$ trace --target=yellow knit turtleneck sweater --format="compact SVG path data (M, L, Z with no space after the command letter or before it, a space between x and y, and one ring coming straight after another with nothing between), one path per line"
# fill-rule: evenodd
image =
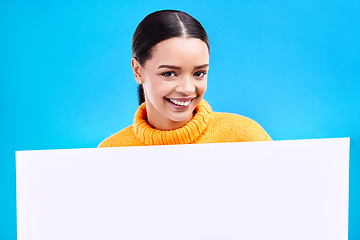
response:
M135 115L133 125L126 128L114 134L100 143L99 147L110 147L133 146L184 144L201 143L245 142L254 141L263 141L272 140L269 136L259 124L248 118L236 114L212 112L210 105L203 99L195 110L196 112L192 120L182 127L174 130L164 131L152 128L146 121L146 107L145 103L140 105Z

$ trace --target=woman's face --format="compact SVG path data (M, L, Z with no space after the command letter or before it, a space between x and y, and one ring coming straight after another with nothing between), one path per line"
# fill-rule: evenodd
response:
M131 60L136 80L142 83L145 95L147 115L147 120L152 127L162 130L169 130L178 128L183 126L192 119L195 107L199 104L203 97L207 87L207 74L209 67L209 52L206 43L199 39L195 38L182 38L176 37L161 42L154 46L152 53L152 57L146 61L143 67L139 65L136 59Z

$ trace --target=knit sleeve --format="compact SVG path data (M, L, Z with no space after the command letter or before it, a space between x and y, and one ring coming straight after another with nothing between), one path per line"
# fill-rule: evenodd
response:
M244 137L245 135L245 141L251 142L252 141L270 141L272 140L268 133L255 121L249 118L243 117L245 119L243 120L246 125Z
M128 126L130 127L125 128L102 141L98 146L98 148L107 147L116 147L135 146L140 146L145 145L138 139L137 139L134 133L133 126Z

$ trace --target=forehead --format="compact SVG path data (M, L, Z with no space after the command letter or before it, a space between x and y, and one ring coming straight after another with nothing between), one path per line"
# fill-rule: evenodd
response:
M206 43L199 39L195 38L183 38L177 37L169 39L163 41L154 46L151 59L148 60L145 65L169 64L174 65L192 65L196 66L210 63L209 62L209 52Z

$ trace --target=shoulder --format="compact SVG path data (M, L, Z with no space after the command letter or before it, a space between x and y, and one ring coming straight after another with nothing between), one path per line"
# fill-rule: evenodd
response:
M133 126L129 126L114 134L102 141L98 146L99 148L104 147L113 147L132 146L137 146L141 145L140 141L137 139L134 133Z
M264 141L271 140L271 138L263 128L255 121L247 117L240 115L232 113L227 113L213 112L212 123L213 125L221 128L223 132L228 134L233 135L240 137L239 141Z
M213 120L216 121L220 122L225 123L232 126L250 126L261 127L257 122L247 117L240 115L232 113L213 112Z

